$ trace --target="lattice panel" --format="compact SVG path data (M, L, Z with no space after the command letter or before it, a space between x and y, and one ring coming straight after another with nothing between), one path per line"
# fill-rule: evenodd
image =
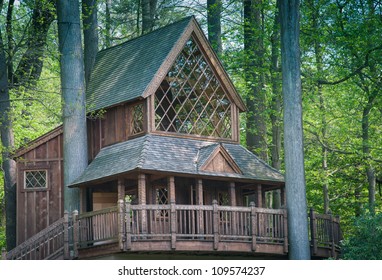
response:
M231 120L231 103L228 97L225 93L220 83L195 42L191 38L186 44L183 50L179 55L155 95L155 126L156 130L168 132L173 132L223 138L231 138L232 125Z
M45 170L38 170L36 171L25 171L25 188L46 188L47 186L47 174Z
M131 118L131 125L130 123L131 130L131 134L134 135L139 133L143 131L144 127L144 123L143 119L144 117L144 113L143 104L141 103L132 107Z

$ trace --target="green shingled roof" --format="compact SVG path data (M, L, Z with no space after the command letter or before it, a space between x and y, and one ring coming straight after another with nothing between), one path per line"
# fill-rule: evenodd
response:
M187 27L193 17L189 17L177 22L142 36L113 47L100 51L97 55L87 91L86 90L88 111L93 111L105 108L141 97L147 87L168 55Z
M148 135L141 137L107 147L103 148L81 176L76 181L72 183L72 187L96 181L105 178L110 178L136 170L154 171L202 176L227 177L271 182L284 182L284 178L282 174L269 166L239 144L232 144L224 143L218 144L214 142L155 135ZM233 173L213 172L202 170L201 167L215 150L217 145L221 145L229 154L241 171L241 174Z

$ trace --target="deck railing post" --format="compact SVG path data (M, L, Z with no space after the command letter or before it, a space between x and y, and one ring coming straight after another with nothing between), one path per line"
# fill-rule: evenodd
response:
M65 210L64 213L64 241L64 259L70 259L69 250L69 215L67 210Z
M256 219L257 217L255 204L254 202L250 202L251 212L251 216L250 214L251 220L251 226L252 244L252 250L255 251L256 251L257 247L257 232Z
M171 249L174 250L176 249L176 238L177 240L176 233L177 229L176 216L176 212L175 201L173 200L171 200L170 205L171 206L170 213L170 222L171 240Z
M72 213L73 225L73 251L72 258L76 258L78 257L78 253L79 235L79 223L78 214L78 210L74 210Z
M125 246L125 250L130 250L131 248L131 243L132 237L131 239L132 230L132 226L131 228L132 222L132 211L131 204L128 200L125 205L126 205L125 213L126 219L126 225Z
M118 216L118 238L119 248L121 251L125 251L125 243L126 239L125 234L125 210L124 208L125 204L123 199L119 199L118 202L118 206L117 210Z
M284 252L287 253L288 251L288 245L289 247L288 241L289 243L288 238L288 214L287 209L284 209L283 214L284 220L283 218L284 222Z
M329 210L330 220L330 233L331 249L331 257L335 258L335 247L334 230L334 221L332 213Z
M317 254L317 239L316 216L313 208L310 208L310 222L311 238L312 254L315 255Z
M213 200L213 225L214 243L214 250L216 250L218 249L219 241L219 230L220 220L219 216L217 200Z

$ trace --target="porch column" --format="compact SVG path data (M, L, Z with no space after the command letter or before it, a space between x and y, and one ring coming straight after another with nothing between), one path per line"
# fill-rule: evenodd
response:
M257 184L257 204L256 206L260 208L264 207L263 206L263 201L262 197L263 199L262 192L262 186L261 184Z
M146 205L146 178L145 174L139 174L138 177L138 204L141 205Z
M197 179L196 188L196 194L197 198L195 199L197 199L196 204L199 205L203 205L203 184L202 179Z
M146 205L146 178L145 174L138 174L138 203L141 207ZM141 211L140 209L140 214L141 232L142 234L146 234L147 232L147 218L146 209L142 209Z
M230 202L230 206L237 206L236 197L236 193L235 182L230 182L229 188Z
M168 183L169 199L169 203L176 203L175 186L175 180L174 176L169 176L168 179Z
M118 201L121 200L123 200L125 203L125 188L124 179L120 178L119 177L117 186L118 190Z
M196 186L196 204L199 205L203 205L203 183L202 179L197 179ZM198 210L197 218L197 222L198 228L197 230L199 234L203 234L205 233L204 228L205 228L204 223L204 213L202 210Z

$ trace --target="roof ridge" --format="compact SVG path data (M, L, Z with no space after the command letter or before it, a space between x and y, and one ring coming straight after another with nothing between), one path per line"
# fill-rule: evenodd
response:
M122 46L131 42L138 39L151 35L156 32L167 28L184 21L188 21L192 18L195 18L195 16L191 15L193 16L188 16L183 18L179 20L166 25L158 28L149 32L133 38L127 40L123 42L118 44L101 50L97 52L97 55L106 51Z
M150 142L150 135L146 135L144 141L143 140L143 145L139 160L138 159L137 166L139 168L143 168L143 166L145 162L146 155L148 150L148 146Z

